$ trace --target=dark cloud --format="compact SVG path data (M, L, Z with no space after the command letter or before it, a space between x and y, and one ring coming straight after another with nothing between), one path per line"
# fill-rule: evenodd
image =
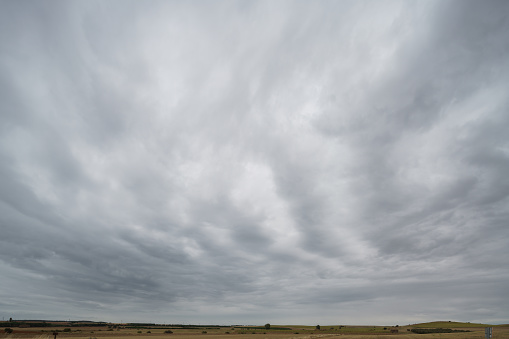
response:
M6 317L208 323L333 323L400 324L442 319L498 323L507 318L504 295L509 270L504 256L508 249L509 141L506 131L509 124L507 92L509 40L506 3L462 1L414 3L385 2L221 2L210 5L152 1L150 6L136 2L3 2L0 6L0 266L0 309Z

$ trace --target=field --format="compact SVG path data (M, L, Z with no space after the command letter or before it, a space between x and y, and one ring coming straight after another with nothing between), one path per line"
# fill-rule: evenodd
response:
M221 327L163 328L155 326L151 327L147 326L136 328L108 328L107 326L95 327L46 327L12 328L12 333L8 334L0 327L0 339L54 339L53 332L58 331L57 339L208 339L259 339L345 339L380 338L387 339L394 338L403 339L407 338L418 339L435 338L460 339L478 339L485 338L484 329L486 325L480 324L441 322L428 323L394 327L374 326L340 326L336 325L322 326L319 331L315 327L307 326L284 325L280 326L273 325L269 331L262 327ZM469 331L471 332L416 334L410 331L414 328L418 329L429 328L433 329L440 328ZM509 325L493 326L493 338L509 339ZM398 333L391 333L391 329L398 330ZM164 333L170 330L174 333Z

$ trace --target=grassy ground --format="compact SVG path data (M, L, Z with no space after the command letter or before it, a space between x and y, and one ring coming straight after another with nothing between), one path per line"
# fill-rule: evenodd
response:
M484 325L480 324L436 322L434 323L420 324L398 327L398 334L390 333L391 327L375 326L347 326L340 329L339 326L322 326L319 331L309 326L280 326L292 328L288 330L275 330L236 328L223 327L219 328L172 329L172 334L164 333L166 329L155 329L151 328L110 330L106 328L72 328L70 332L62 332L63 328L14 328L12 334L7 334L0 327L0 339L54 339L53 331L58 330L60 331L56 339L190 339L226 339L353 339L373 339L377 338L388 339L392 338L401 339L426 339L433 338L456 339L484 339ZM472 332L453 333L417 334L410 332L410 328L450 328L468 330ZM509 339L509 326L494 326L493 339Z

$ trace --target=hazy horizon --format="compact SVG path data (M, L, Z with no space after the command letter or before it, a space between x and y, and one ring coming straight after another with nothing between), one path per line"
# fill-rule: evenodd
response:
M12 319L12 322L46 322L79 323L83 322L87 323L110 324L137 324L161 326L216 326L220 327L241 326L263 326L268 323L263 323L256 324L252 323L234 324L195 323L171 323L137 322L136 321L130 322L123 321L119 322L113 322L97 320L95 321L80 319L69 319L65 320L59 319ZM466 323L474 325L509 325L505 323L483 323L467 322L451 320L435 320L427 322L408 324L381 324L375 325L366 323L366 324L322 324L311 323L309 324L279 324L269 323L272 328L280 326L308 326L315 327L318 325L326 330L326 327L333 326L387 326L398 326L405 327L403 326L422 324L439 322L450 323ZM9 320L2 319L3 322L8 322Z

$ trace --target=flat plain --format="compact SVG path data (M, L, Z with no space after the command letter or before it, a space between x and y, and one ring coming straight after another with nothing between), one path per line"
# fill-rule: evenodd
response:
M146 327L134 328L82 327L57 327L53 328L49 327L12 328L13 332L9 334L0 328L0 338L11 339L55 339L54 333L58 333L56 339L320 339L358 339L367 338L371 339L380 338L388 339L393 338L403 339L407 338L418 339L436 338L461 339L478 339L485 338L484 327L492 325L448 322L427 323L401 326L341 326L337 325L323 326L318 330L313 326L285 325L274 325L268 330L261 328L234 326L236 327L216 327L176 328ZM427 328L431 329L444 328L469 331L465 332L417 334L410 331L417 328L422 329ZM509 325L495 325L493 329L493 338L509 339ZM164 333L170 330L173 333Z

